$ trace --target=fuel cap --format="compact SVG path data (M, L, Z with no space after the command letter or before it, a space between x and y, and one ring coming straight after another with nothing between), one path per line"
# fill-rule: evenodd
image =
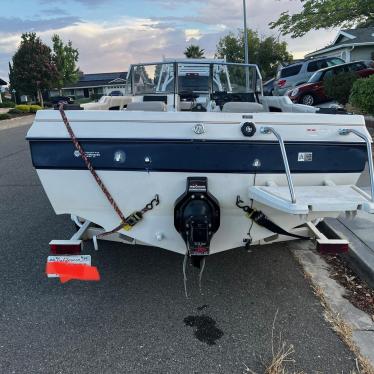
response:
M252 137L256 132L256 127L254 123L250 122L246 122L242 125L241 130L243 135L247 137Z

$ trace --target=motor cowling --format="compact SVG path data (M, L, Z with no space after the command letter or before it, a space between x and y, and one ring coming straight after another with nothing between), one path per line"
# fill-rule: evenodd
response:
M174 212L174 224L176 229L181 235L188 247L191 255L198 256L202 256L209 255L210 247L210 243L213 236L217 231L220 225L220 209L218 201L213 195L208 192L207 177L188 177L186 191L176 200Z

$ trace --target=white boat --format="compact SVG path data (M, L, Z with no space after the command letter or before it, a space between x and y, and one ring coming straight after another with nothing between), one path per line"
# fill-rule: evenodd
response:
M318 108L292 104L288 97L268 97L262 95L261 77L257 66L227 63L221 60L188 60L131 65L128 78L128 95L131 100L126 109L118 111L65 111L71 128L95 170L128 222L122 222L82 159L80 152L74 145L58 111L39 111L27 135L30 144L33 164L56 214L71 214L77 223L91 222L109 232L123 223L118 240L159 247L182 254L204 256L243 246L244 243L263 244L278 240L291 239L302 232L300 226L328 217L336 217L343 212L353 214L359 210L374 213L373 184L370 196L355 185L369 159L370 175L373 182L371 139L362 116L320 113ZM153 200L152 204L139 215L134 215Z

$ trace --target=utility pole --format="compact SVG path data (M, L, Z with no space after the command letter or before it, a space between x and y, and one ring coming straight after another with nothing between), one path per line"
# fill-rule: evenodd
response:
M244 35L245 53L245 58L244 60L247 65L249 63L249 59L248 52L249 51L248 46L248 40L247 23L247 19L246 4L246 0L243 0L243 4L244 22Z
M244 58L245 64L248 64L249 62L249 55L248 57L249 52L248 41L247 22L247 15L246 4L246 0L243 0L243 4L244 24L244 42L245 52L244 50L245 55ZM249 68L247 67L245 68L246 76L246 87L247 93L249 90Z

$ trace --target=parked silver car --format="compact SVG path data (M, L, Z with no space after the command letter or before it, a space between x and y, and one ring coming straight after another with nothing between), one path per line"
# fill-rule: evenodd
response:
M340 58L334 57L326 57L322 58L319 58L300 61L293 63L282 68L278 70L274 87L273 96L280 96L284 95L287 91L299 85L306 83L313 74L317 71L324 68L341 64L346 62Z

